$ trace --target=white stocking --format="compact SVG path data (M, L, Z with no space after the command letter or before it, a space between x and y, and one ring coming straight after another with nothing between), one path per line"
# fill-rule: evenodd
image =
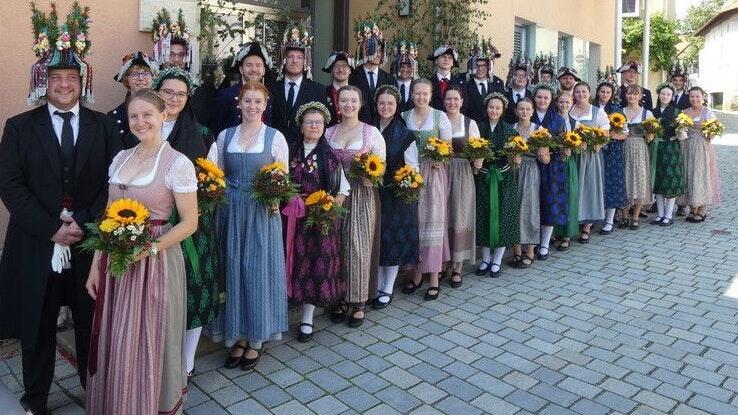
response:
M186 330L185 334L184 357L187 372L193 371L195 356L201 333L203 327L197 327L197 328Z
M388 268L392 268L388 266L380 266L379 265L378 270L377 291L383 291L386 284L386 281L388 273Z
M554 228L553 226L541 226L541 233L540 248L546 250L546 255L548 252L550 241Z
M302 314L301 323L313 324L313 315L315 310L315 306L311 304L303 304L302 309ZM312 333L312 327L306 326L300 326L299 330L306 334Z
M665 201L663 196L661 195L656 195L657 214L657 218L664 218L665 216Z
M491 249L488 247L481 247L482 262L486 262L489 263L491 259Z
M672 219L672 217L674 210L676 199L674 196L673 198L671 198L665 199L665 210L664 217L667 219Z
M606 215L605 222L605 223L602 230L609 231L613 229L614 218L617 209L613 208L609 208L605 210Z
M500 270L500 265L505 252L505 247L499 247L494 249L494 256L492 260L492 264L490 270L495 272Z
M392 294L393 292L394 284L399 270L399 266L386 266L384 271L385 273L385 281L384 286L379 289L388 294ZM389 298L385 296L380 297L380 301L385 300L389 301Z

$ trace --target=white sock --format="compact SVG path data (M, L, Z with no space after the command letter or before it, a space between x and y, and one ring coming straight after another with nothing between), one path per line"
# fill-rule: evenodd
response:
M388 268L392 268L389 266L379 266L378 269L377 290L379 293L379 291L383 291L385 286L386 286L386 281L388 273Z
M486 262L489 263L491 259L491 251L490 247L481 247L482 262Z
M500 265L505 252L505 247L498 247L494 249L494 257L493 257L491 266L490 270L495 272L500 270Z
M540 249L545 249L546 251L544 255L548 253L550 241L554 228L553 226L541 226L541 234Z
M665 199L665 209L664 218L671 220L674 210L676 199L674 196L673 198L671 198Z
M616 211L616 209L614 208L609 208L605 210L606 215L605 222L603 226L603 230L608 231L612 230L613 228L614 219Z
M657 214L657 218L661 218L665 217L665 200L663 196L661 195L656 195Z
M196 351L201 333L203 327L197 327L197 328L186 330L185 335L184 356L186 367L186 371L189 372L193 370Z
M399 266L386 266L384 270L385 276L385 281L384 285L380 290L388 294L392 294L393 292L394 284L399 270ZM378 298L383 302L389 302L389 297L383 296Z
M315 306L311 304L303 304L302 309L302 314L301 323L313 324L313 315L315 310ZM312 327L308 326L300 326L299 330L306 334L312 333Z
M261 350L263 343L262 341L249 341L249 349L254 350Z

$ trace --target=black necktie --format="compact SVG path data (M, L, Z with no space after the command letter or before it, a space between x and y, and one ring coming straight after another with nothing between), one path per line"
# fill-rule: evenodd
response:
M487 93L487 90L486 83L482 82L481 84L480 82L481 91L481 95L483 98L486 97Z
M296 83L294 82L289 82L290 87L289 88L287 99L287 105L290 110L292 109L294 105L295 93L295 89Z
M521 94L517 93L514 95L516 96L515 103L517 103L521 98Z
M368 74L369 78L370 98L374 99L373 98L373 95L376 87L374 77L374 73L373 71L369 71Z
M675 94L673 101L674 104L676 105L678 103L679 99L680 96L677 94Z
M66 112L56 111L53 113L63 118L63 123L61 135L61 150L63 158L67 159L73 157L74 149L74 138L73 131L71 123L71 119L74 114L71 112Z
M401 102L403 105L406 101L407 103L406 96L406 88L404 83L401 83L400 85L400 89L399 89L401 97Z

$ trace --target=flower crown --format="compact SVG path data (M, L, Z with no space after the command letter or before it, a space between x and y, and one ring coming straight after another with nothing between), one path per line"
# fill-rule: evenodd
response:
M552 93L552 97L556 95L556 92L554 88L550 83L546 82L540 82L534 86L532 90L534 97L536 93L541 90L548 90Z
M400 98L400 92L397 87L393 85L386 84L377 88L374 94L373 100L376 104L379 96L383 94L388 93L394 96L399 104Z
M178 67L172 67L168 67L160 71L156 77L152 82L152 89L157 90L159 89L164 81L168 79L178 79L186 83L189 91L193 90L198 86L193 80L189 73Z
M657 94L663 89L665 88L669 88L672 92L673 94L675 91L675 87L669 82L663 82L657 86L656 90L655 90Z
M500 100L503 104L503 108L507 108L509 102L507 98L504 94L497 92L490 92L484 99L484 106L486 107L491 99L496 99Z
M286 62L286 58L288 50L302 50L305 55L303 70L307 78L312 79L312 73L311 69L312 61L312 51L313 37L310 33L310 27L302 22L300 23L291 23L287 28L283 35L283 40L281 48L282 62L282 66L278 79L282 79L284 75L283 73Z
M59 27L56 5L51 2L49 15L47 15L38 9L35 2L31 2L31 19L35 40L33 50L37 57L41 57L52 51L52 47L59 51L71 51L77 54L80 58L85 56L91 45L87 33L89 29L89 13L90 9L88 6L82 7L75 1L66 17L66 22Z
M317 101L312 101L305 104L301 105L297 111L295 116L295 120L299 126L302 124L302 118L306 111L312 110L316 110L320 112L323 116L326 125L330 123L331 119L330 113L327 107L323 104Z

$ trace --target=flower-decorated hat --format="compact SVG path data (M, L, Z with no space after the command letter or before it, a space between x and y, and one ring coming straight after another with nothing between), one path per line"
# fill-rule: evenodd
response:
M257 41L251 41L253 42L248 42L242 45L240 49L234 57L232 65L234 67L238 67L245 58L249 56L257 56L261 57L264 62L266 68L270 70L273 66L272 60L263 44Z
M453 58L453 67L459 67L459 54L457 49L453 46L448 44L444 44L436 48L432 54L428 56L428 60L435 62L436 59L442 55L446 54L450 54Z
M524 56L519 55L510 59L506 87L511 88L512 86L512 79L516 70L522 70L526 72L526 76L529 84L533 78L533 71L531 62L528 58Z
M198 85L192 77L190 73L176 66L170 66L161 70L152 82L152 89L159 90L165 80L172 79L178 79L186 84L189 92L192 92Z
M411 40L403 39L398 39L393 42L392 50L393 58L390 68L390 72L394 75L399 75L400 69L403 64L409 65L412 69L412 79L417 79L419 75L418 73L417 48L417 44Z
M619 68L617 70L618 73L623 73L627 71L628 70L635 70L637 74L638 73L640 74L641 70L641 66L639 62L634 60L625 63Z
M686 81L688 78L688 73L687 69L685 65L678 61L670 66L668 73L668 78L671 79L678 76L684 77Z
M332 51L327 60L325 65L322 69L323 72L330 73L333 65L336 61L345 61L350 66L351 70L355 69L355 62L353 56L349 53L342 51Z
M306 111L311 110L315 110L321 113L327 126L330 123L331 119L330 111L328 109L323 103L316 101L311 101L300 106L297 111L295 116L295 120L298 125L302 125L302 119Z
M487 39L478 40L475 46L473 47L467 62L467 78L471 79L476 69L478 61L483 60L487 61L489 71L493 70L490 62L502 56L496 46L493 45L491 38Z
M355 55L357 60L357 65L362 65L368 61L380 56L380 65L385 63L386 55L385 41L382 33L375 21L369 20L366 21L359 21L355 22L355 34L357 46Z
M302 23L291 23L287 28L283 35L283 40L281 48L282 60L282 66L279 75L279 79L283 79L287 52L291 50L295 50L302 51L305 55L303 71L308 79L312 79L312 51L313 37L310 32L310 28L306 25Z
M559 79L564 76L568 76L567 75L571 76L578 82L581 80L578 75L577 71L573 68L572 68L564 66L558 69L557 76L556 78Z
M86 103L93 103L92 78L92 68L84 59L91 46L87 33L89 26L89 7L81 7L78 2L74 2L67 15L65 23L60 25L55 4L51 3L48 15L37 8L35 2L31 2L31 19L35 42L33 46L33 51L38 59L31 69L30 89L28 99L29 105L38 105L45 101L48 83L48 73L50 69L79 69L81 78L81 94L80 99Z
M122 57L122 65L117 74L112 78L118 82L123 82L127 72L132 66L145 66L152 72L152 76L156 76L158 72L158 66L150 59L146 53L139 51L127 54Z
M153 61L161 68L168 66L171 46L174 44L179 44L184 46L186 51L185 60L186 69L192 71L193 53L192 36L187 30L184 18L183 10L179 9L176 22L172 21L169 11L164 8L157 13L152 23L152 39L154 43L153 55Z
M554 58L552 53L544 54L541 52L535 59L533 64L534 76L534 83L541 83L541 74L550 74L553 79L555 73L555 69Z

